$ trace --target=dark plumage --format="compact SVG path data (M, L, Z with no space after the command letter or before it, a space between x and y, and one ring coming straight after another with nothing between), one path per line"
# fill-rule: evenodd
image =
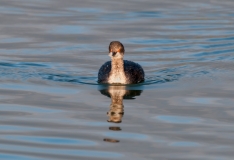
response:
M143 82L144 80L144 71L140 65L134 62L126 60L124 60L124 71L127 81L128 84L137 83ZM109 62L104 63L99 70L98 77L98 83L108 83L108 80L111 69L111 61L107 61Z

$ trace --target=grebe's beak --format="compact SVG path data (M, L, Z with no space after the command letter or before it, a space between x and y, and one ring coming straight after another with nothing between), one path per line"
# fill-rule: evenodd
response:
M117 53L118 52L110 52L109 55L110 57L114 57Z

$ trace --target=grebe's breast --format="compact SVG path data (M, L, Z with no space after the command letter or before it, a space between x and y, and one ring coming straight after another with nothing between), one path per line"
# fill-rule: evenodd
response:
M124 71L126 78L126 83L129 84L135 83L139 83L144 81L144 71L140 65L134 62L126 60L124 60ZM98 83L108 83L109 78L111 70L111 61L107 61L109 62L104 63L99 70L98 77Z

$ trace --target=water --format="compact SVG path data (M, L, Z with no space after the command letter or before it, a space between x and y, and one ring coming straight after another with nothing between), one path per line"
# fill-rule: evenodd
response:
M234 98L234 73L233 69L234 63L234 2L230 0L219 1L215 0L207 1L159 0L135 1L84 1L27 0L17 1L1 0L0 15L1 22L0 27L0 95L0 159L6 160L79 159L125 159L144 160L155 159L180 160L184 159L211 160L232 160L234 156ZM109 42L113 40L120 40L125 46L125 59L134 61L142 65L146 74L146 82L137 85L117 86L97 85L97 73L100 66L110 59L107 55Z

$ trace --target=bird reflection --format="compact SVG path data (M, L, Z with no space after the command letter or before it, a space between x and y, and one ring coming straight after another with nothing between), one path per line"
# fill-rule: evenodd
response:
M111 100L110 108L107 114L109 118L107 121L110 122L116 123L120 123L122 122L122 118L124 114L124 112L123 97L126 93L126 91L124 87L122 86L110 86L108 89L108 93L110 94Z
M119 140L111 138L104 138L103 140L107 142L114 143L118 143L119 141ZM121 128L116 126L111 126L110 128L109 126L109 130L116 131L121 131Z
M108 110L107 115L110 118L106 121L110 122L115 123L121 123L124 114L124 110L123 99L135 99L134 97L140 95L142 91L140 90L128 90L127 91L126 86L110 85L112 86L106 86L108 87L99 91L104 95L105 95L111 98L111 103L109 107L109 112Z
M118 140L117 140L109 138L105 138L102 140L107 142L114 143L118 143L120 141Z
M134 97L140 95L142 91L140 90L130 90L126 88L126 86L111 85L109 86L105 86L104 88L100 89L100 91L102 94L107 96L111 98L111 103L109 107L109 111L107 113L108 119L107 121L111 123L121 123L124 114L124 110L123 99L135 99ZM104 141L113 143L117 143L120 141L118 140L109 138L105 138ZM111 126L110 128L109 126L109 130L116 131L121 131L121 128L117 126Z

